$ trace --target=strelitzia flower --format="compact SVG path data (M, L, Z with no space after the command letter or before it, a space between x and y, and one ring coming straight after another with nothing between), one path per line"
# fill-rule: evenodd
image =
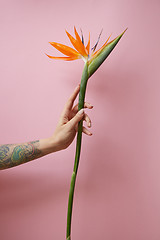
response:
M59 43L53 42L49 42L50 44L66 56L64 57L58 57L52 56L45 54L49 57L53 59L63 60L70 61L79 59L83 59L84 61L85 62L96 56L106 45L110 37L107 40L104 44L99 50L95 52L95 50L98 44L100 38L101 32L98 38L98 40L94 47L92 48L92 52L90 56L90 32L89 34L89 38L88 42L86 46L84 44L84 38L82 33L82 40L80 37L75 27L74 28L75 38L72 36L66 31L68 37L71 43L75 49L74 49L70 47Z
M82 109L84 106L85 94L88 80L93 74L100 66L108 56L117 44L126 30L112 41L108 42L111 35L108 38L101 48L99 50L95 51L97 47L102 31L101 32L96 43L93 48L92 47L90 51L90 32L88 42L85 47L83 33L81 39L75 27L74 28L75 38L66 31L68 37L70 41L74 48L58 43L54 42L50 42L51 45L65 55L64 57L60 57L52 56L46 54L49 58L61 60L70 61L79 59L83 59L85 63L83 71L81 80L79 97L78 110ZM74 166L72 175L71 180L69 196L68 205L67 222L67 226L66 239L69 240L71 239L71 225L72 211L74 192L75 185L78 168L80 156L81 149L82 133L83 124L83 120L79 121L77 139L75 158Z
M74 60L81 59L86 63L87 61L88 65L88 71L89 77L97 70L102 63L107 57L116 45L124 33L127 29L115 39L109 42L108 42L111 36L111 35L108 37L106 41L99 50L95 51L99 42L102 31L101 32L95 45L90 49L90 32L88 42L85 47L83 33L82 36L82 40L80 37L75 27L74 28L75 37L71 36L66 30L66 33L70 41L74 48L72 48L66 45L59 43L53 42L49 42L52 46L65 55L66 56L61 57L51 56L47 54L46 54L49 58L57 60L73 61Z

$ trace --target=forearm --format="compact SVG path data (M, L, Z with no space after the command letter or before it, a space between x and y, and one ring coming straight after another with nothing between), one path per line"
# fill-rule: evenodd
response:
M55 145L53 139L49 138L46 139L43 139L35 141L25 143L21 144L13 144L1 145L0 148L0 170L13 167L30 161L41 157L50 153L53 152L57 151L56 143Z

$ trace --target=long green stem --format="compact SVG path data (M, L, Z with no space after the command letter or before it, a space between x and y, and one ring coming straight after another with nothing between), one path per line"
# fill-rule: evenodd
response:
M79 110L83 108L84 106L84 102L86 89L88 78L90 78L96 71L104 61L109 55L117 44L127 29L122 33L108 44L90 61L85 63L84 69L82 74L80 90L79 97L79 103L78 108ZM67 224L67 233L66 238L67 240L71 240L71 228L72 210L74 194L74 191L77 173L78 169L80 154L81 150L82 132L83 125L83 121L82 119L79 123L78 128L77 140L76 149L75 160L73 172L71 180L69 196L68 205Z
M68 205L67 224L67 233L66 238L67 240L71 240L71 228L72 210L74 194L74 191L76 179L78 168L80 156L81 149L82 133L83 124L83 120L82 119L79 123L78 128L77 140L76 149L75 160L74 165L73 172L71 180L69 196ZM78 109L80 110L81 109L84 107L84 102L86 89L88 78L88 62L86 62L82 75L80 88L79 99Z

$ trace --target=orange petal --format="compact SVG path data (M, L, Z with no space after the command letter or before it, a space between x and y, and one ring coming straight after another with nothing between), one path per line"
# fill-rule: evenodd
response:
M104 44L101 48L103 48L108 42L112 34L108 37L108 38Z
M66 31L67 35L68 36L70 41L76 50L83 56L83 52L79 49L79 44L78 44L76 39L73 37Z
M81 52L82 56L87 57L88 55L86 50L77 32L75 27L74 26L74 30L77 42L78 46L79 52Z
M75 39L66 31L67 36L69 37L70 41L76 50L82 55L81 51L79 51L79 47L77 43L76 39Z
M75 57L57 57L51 56L47 54L46 54L49 58L59 60L71 61L74 60L79 59L79 56Z
M107 40L100 49L93 53L92 57L100 51L105 47L112 34L108 37L108 39Z
M64 54L71 57L77 56L80 54L78 52L74 50L74 49L62 44L54 42L50 42L51 45Z
M90 31L89 34L89 38L88 43L86 47L86 49L89 56L90 44Z

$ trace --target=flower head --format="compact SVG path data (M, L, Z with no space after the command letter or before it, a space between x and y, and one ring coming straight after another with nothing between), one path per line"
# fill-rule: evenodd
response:
M58 43L54 42L49 42L50 44L66 56L62 57L57 57L46 54L47 56L53 59L63 60L70 61L82 58L85 62L90 60L94 58L97 54L98 55L101 50L106 46L110 37L109 35L109 37L102 47L97 51L95 51L99 41L102 31L101 32L96 43L92 49L91 50L91 55L90 52L90 34L89 32L89 37L87 45L85 47L84 43L83 32L82 35L82 40L80 37L75 27L74 28L75 38L72 36L66 31L66 33L70 41L74 48Z

